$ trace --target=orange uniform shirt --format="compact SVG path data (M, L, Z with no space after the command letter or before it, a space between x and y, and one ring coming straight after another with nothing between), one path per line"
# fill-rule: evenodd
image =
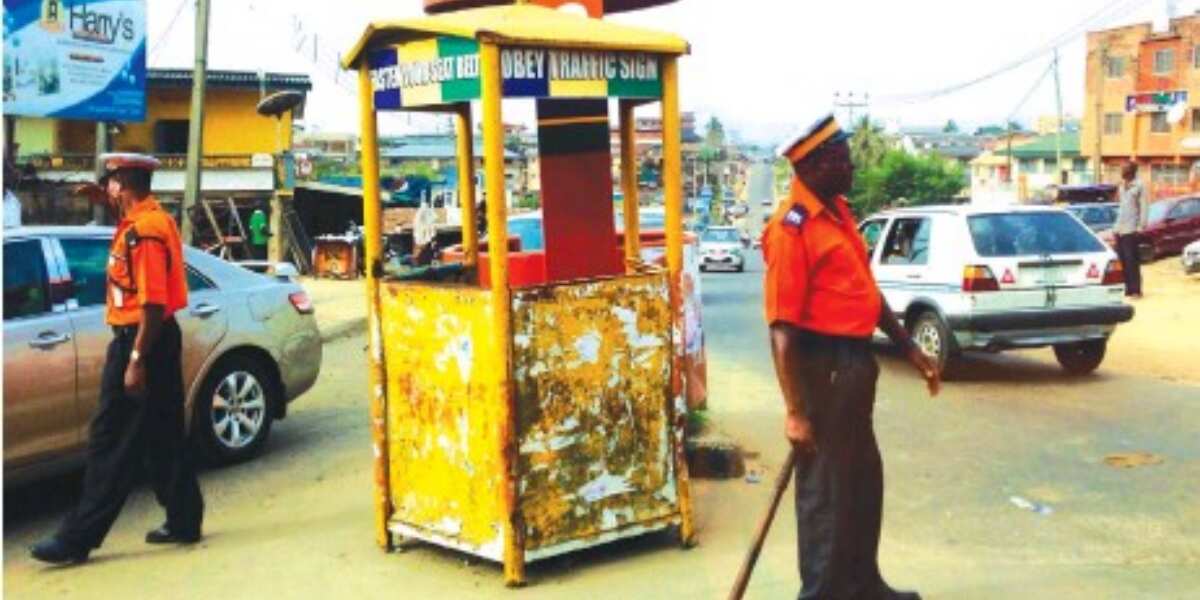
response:
M162 305L166 317L187 306L187 289L181 241L177 227L172 217L162 209L156 199L151 196L137 204L119 223L111 245L107 271L108 285L106 320L111 325L134 325L140 323L142 306L147 304Z
M872 334L878 322L883 301L870 269L866 248L857 230L855 221L844 198L837 198L835 211L829 210L801 183L793 177L791 197L779 207L762 233L762 246L766 267L764 291L767 324L786 322L806 330L827 335L863 338Z

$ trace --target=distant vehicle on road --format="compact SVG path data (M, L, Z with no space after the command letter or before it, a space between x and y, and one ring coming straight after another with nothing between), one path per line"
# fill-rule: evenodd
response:
M1071 374L1086 374L1096 369L1104 358L1107 342L1117 324L1132 319L1133 309L1123 303L1123 274L1115 253L1101 242L1096 235L1063 210L1055 207L1016 207L930 206L890 211L869 217L860 224L860 231L869 249L873 273L887 301L919 345L948 375L961 353L1052 346L1059 363Z
M113 229L99 227L31 227L4 230L4 266L4 478L6 485L39 478L83 464L89 419L95 411L106 348L113 334L105 323L106 271ZM233 462L250 457L263 447L274 420L285 417L288 403L312 387L320 370L322 347L310 300L301 286L286 276L273 278L257 274L190 247L184 247L190 306L175 315L183 332L183 363L187 413L193 440L216 462Z
M700 269L704 271L715 269L731 269L738 272L744 271L745 265L745 259L743 253L743 243L740 233L735 227L710 227L703 232L700 237L700 252L701 256Z
M1100 232L1111 229L1115 223L1119 212L1119 204L1115 202L1105 202L1107 203L1077 204L1066 206L1066 210L1078 218L1094 232Z
M1197 240L1186 246L1181 255L1181 260L1183 264L1185 272L1189 274L1200 273L1200 239Z

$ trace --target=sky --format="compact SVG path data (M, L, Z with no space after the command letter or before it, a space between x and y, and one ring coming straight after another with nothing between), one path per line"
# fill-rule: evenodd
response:
M1058 45L1063 110L1067 115L1081 115L1084 95L1085 31L1163 19L1170 2L1178 16L1200 10L1200 0L1007 0L1001 3L978 0L840 0L826 3L797 0L680 0L672 5L609 17L614 21L674 32L689 40L693 51L681 61L681 108L697 112L702 123L714 115L744 141L772 143L834 109L836 93L841 99L853 92L856 103L869 94L869 107L854 109L892 127L940 126L951 119L967 130L980 125L1005 122L1011 116L1028 125L1038 116L1057 112L1051 47ZM354 74L337 69L338 54L349 49L371 20L404 18L423 14L421 0L211 0L209 68L309 73L314 85L306 106L305 125L313 130L355 132L358 121ZM194 54L194 0L147 0L150 67L191 68ZM433 116L389 114L379 118L383 134L427 131L446 126L444 120ZM980 78L1024 58L1030 59L1007 72L953 93L935 96L928 93ZM533 114L528 101L505 103L506 121L530 122ZM847 109L836 109L839 117L848 118Z

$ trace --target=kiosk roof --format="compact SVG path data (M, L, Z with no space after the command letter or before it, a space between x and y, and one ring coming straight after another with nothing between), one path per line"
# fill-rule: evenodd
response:
M368 47L378 44L392 44L434 35L448 35L501 44L620 51L637 51L676 55L689 53L688 41L676 35L589 18L535 5L516 4L463 10L418 18L375 21L370 23L352 49L343 59L343 68L356 68L362 60Z

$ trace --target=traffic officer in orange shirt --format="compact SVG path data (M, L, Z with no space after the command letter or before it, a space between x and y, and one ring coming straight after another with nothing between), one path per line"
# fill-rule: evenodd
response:
M159 163L154 157L132 154L101 155L104 172L99 185L88 185L79 190L95 202L105 202L112 213L120 218L109 253L106 320L114 332L103 371L98 411L90 426L86 471L81 500L54 535L31 548L33 558L52 564L84 562L92 550L100 546L133 487L144 462L148 463L157 500L166 510L166 524L146 534L146 543L194 543L200 539L204 504L186 442L180 328L173 315L188 305L181 240L174 220L149 193L152 173Z
M881 295L870 270L867 252L845 198L854 177L847 137L833 117L828 115L780 150L794 168L790 197L777 208L762 236L766 270L764 294L774 365L787 409L785 435L798 453L795 503L802 584L800 599L866 600L919 599L918 593L895 591L884 582L877 563L883 496L882 462L873 429L872 416L878 367L868 344L876 327L886 333L925 379L931 396L937 394L941 381L931 361L917 348Z

